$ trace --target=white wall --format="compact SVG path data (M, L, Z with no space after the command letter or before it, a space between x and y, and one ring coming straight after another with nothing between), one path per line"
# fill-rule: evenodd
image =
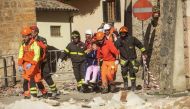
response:
M73 0L68 4L70 4L78 8L80 12L75 16L74 17L72 26L73 28L73 30L78 30L81 34L83 42L84 40L84 33L86 29L91 29L96 32L97 28L103 23L103 15L102 4L102 0ZM119 29L124 23L124 0L121 0L121 22L115 22L115 27Z
M45 37L47 39L48 45L50 45L62 50L62 48L63 50L70 41L70 28L69 23L55 22L57 23L53 22L37 22L38 28L39 26L40 31L39 35ZM50 26L53 26L51 25L57 26L61 26L61 37L52 37L50 31Z
M70 41L70 28L69 17L69 13L65 12L54 12L44 11L42 12L37 12L37 24L40 30L39 35L45 37L47 39L48 45L53 46L59 49L63 50ZM50 26L61 26L61 37L52 37L50 31Z

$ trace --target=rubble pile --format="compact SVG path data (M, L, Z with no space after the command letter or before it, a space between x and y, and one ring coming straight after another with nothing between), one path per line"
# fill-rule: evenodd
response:
M147 101L139 97L139 96L132 92L127 92L126 101L127 102L121 102L121 96L122 92L120 92L113 95L112 99L111 99L107 101L105 100L101 97L100 96L98 97L93 98L89 103L81 101L78 102L72 98L66 102L59 103L59 106L52 106L52 102L46 102L46 100L21 100L7 106L2 105L0 106L4 106L4 109L32 109L36 108L43 109L83 109L87 108L92 109L189 109L190 105L190 97L188 96L176 98L168 98L170 97L160 99L153 101Z
M63 89L66 90L71 91L76 90L76 88L77 84L74 82L64 82L63 85Z
M21 96L23 92L22 89L23 91L22 86L21 84L17 84L16 86L10 87L0 88L0 96Z

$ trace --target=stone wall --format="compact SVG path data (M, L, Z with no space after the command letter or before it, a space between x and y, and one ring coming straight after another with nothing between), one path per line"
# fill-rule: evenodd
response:
M35 23L36 19L35 14L35 7L34 0L1 0L0 3L0 28L0 39L0 55L14 54L17 50L18 48L18 44L20 35L20 31L22 27L26 25Z
M190 4L190 0L185 0L183 4L183 17L184 21L183 19L184 23L183 21L184 25L184 45L185 57L184 55L185 59L185 69L187 84L187 89L190 89L190 52L189 54L190 48L190 44L189 40L190 34L190 13L189 15L190 8L188 7Z
M3 55L8 55L17 54L19 45L19 43L21 40L20 32L22 27L30 24L34 24L36 20L34 0L0 0L0 39L0 57ZM2 69L3 65L2 64L2 59L0 59L0 73L1 75L3 71Z

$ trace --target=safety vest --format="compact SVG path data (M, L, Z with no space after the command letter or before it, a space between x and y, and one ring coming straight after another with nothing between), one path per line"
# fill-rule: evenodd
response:
M35 40L32 39L32 41L31 39L28 45L25 45L24 43L20 46L18 60L18 64L21 65L24 63L22 62L28 62L32 64L37 64L40 58L40 48Z

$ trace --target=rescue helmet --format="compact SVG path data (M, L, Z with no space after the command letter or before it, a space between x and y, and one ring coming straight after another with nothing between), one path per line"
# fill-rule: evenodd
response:
M96 34L96 38L94 39L98 40L96 41L103 40L104 36L105 36L103 32L97 32Z
M29 27L31 28L30 29L35 31L38 32L39 32L39 27L38 29L37 25L33 25Z
M93 33L91 29L87 29L85 32L86 35L91 35L92 37Z
M23 36L27 36L31 34L32 33L32 29L31 31L30 27L24 27L21 32L21 33Z
M80 38L80 33L79 32L75 30L75 32L74 30L71 34L71 38L73 39L76 38Z
M119 31L119 33L127 33L128 32L128 28L124 26L122 26Z
M111 27L109 24L105 24L103 27L104 30L108 30L112 28Z
M97 32L104 32L104 29L100 28L98 28Z

